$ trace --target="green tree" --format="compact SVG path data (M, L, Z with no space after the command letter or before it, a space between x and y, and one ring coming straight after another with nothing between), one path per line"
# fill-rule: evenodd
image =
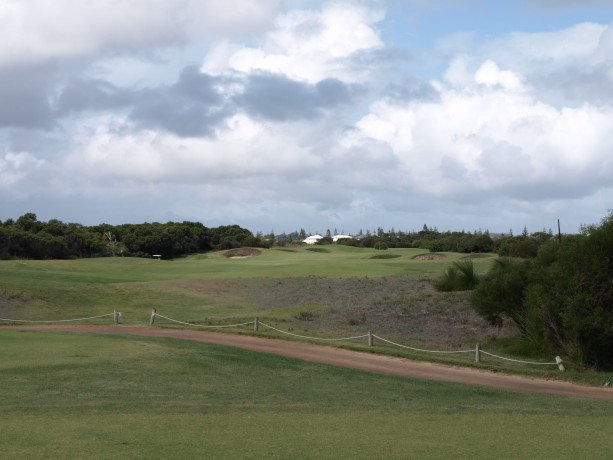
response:
M524 304L525 293L528 283L529 264L524 261L511 258L499 258L494 263L492 267L472 293L471 300L475 310L492 324L501 325L505 315L513 320L523 334L526 330L526 308Z
M40 228L40 223L38 222L36 214L32 213L27 213L17 219L16 224L19 227L25 231L37 232Z
M613 213L598 225L584 227L580 235L566 235L561 242L553 239L540 246L537 257L528 260L500 259L475 290L471 299L476 311L492 322L499 322L503 315L507 315L515 321L526 340L542 351L564 353L578 364L605 370L613 370Z

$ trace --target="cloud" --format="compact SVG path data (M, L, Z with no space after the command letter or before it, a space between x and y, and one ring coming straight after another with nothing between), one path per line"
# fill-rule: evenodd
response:
M602 8L607 9L611 9L612 5L608 0L522 0L521 3L531 7L537 8L545 12L557 11L575 8L586 8L591 9L593 8L598 9Z
M112 84L104 80L81 77L79 78L73 78L63 83L52 103L55 114L59 118L73 113L77 113L85 111L102 111L124 107L133 103L133 98L129 91L118 88Z
M253 33L267 25L276 10L278 2L274 0L228 0L223 2L194 0L126 0L111 3L101 0L6 0L0 4L0 28L3 32L3 39L0 43L0 66L13 65L31 65L58 59L64 59L90 55L103 51L144 47L174 46L186 43L189 39L221 34L232 36Z
M17 152L7 151L0 159L0 190L3 190L11 196L15 198L24 195L18 186L28 178L28 176L32 171L37 170L44 166L45 162L36 158L36 157L28 152Z
M150 130L161 129L182 137L212 136L219 125L242 109L251 116L279 122L314 119L324 116L334 110L337 117L340 110L351 104L359 90L334 79L326 79L313 85L292 80L280 75L256 74L241 78L214 77L200 72L195 66L188 66L182 72L177 82L173 85L141 90L123 90L102 80L88 79L74 80L65 85L54 104L57 117L85 111L99 112L122 108L129 111L129 120L134 123L129 129Z
M3 40L0 44L0 187L4 213L32 211L59 219L71 205L79 211L72 220L92 223L165 219L195 219L222 225L233 221L257 229L293 230L301 226L324 232L327 226L353 231L366 225L439 225L440 229L485 226L499 231L578 206L591 223L596 207L607 207L612 197L613 163L608 152L612 141L613 27L591 21L548 32L491 34L482 42L479 33L454 37L426 55L389 31L382 2L336 2L270 1L126 0L111 11L106 1L5 0L0 6ZM417 0L410 5L436 13L459 2L430 3ZM461 5L478 6L478 2L468 0ZM25 203L41 207L21 210Z
M402 101L407 102L415 100L432 101L437 101L439 94L430 82L425 81L409 76L405 76L399 78L384 87L381 93L384 98L399 102Z
M493 58L507 66L520 67L527 69L541 69L545 66L563 66L578 60L589 60L597 53L603 34L608 27L601 24L593 23L580 23L564 29L548 32L529 33L525 32L515 32L503 35L485 45L484 50L491 54Z
M41 68L36 68L23 71L8 69L0 72L0 127L20 127L36 129L47 129L51 127L54 121L53 111L49 103L48 94L52 90L55 77L44 72L49 69Z
M188 66L182 72L177 82L173 86L140 91L134 95L135 101L130 117L140 129L163 129L181 136L211 136L216 126L229 116L228 101L221 93L219 87L229 83L202 73L194 66Z
M475 74L474 77L476 83L487 86L499 86L505 90L510 91L521 91L523 87L521 80L514 72L507 70L500 70L498 66L495 62L488 60L481 65Z
M374 140L389 145L406 172L406 183L419 196L463 202L483 201L493 194L519 200L544 200L562 197L584 197L606 185L613 175L612 162L608 159L607 146L611 139L610 128L613 112L610 107L585 106L559 109L536 99L530 88L522 85L520 75L500 68L494 61L485 61L472 76L472 83L458 88L459 79L452 79L453 85L435 84L439 96L438 101L413 101L398 103L388 100L380 100L371 105L370 110L357 124L358 134L352 134L350 145L357 145Z
M586 102L596 105L606 105L612 102L609 89L613 81L613 66L610 59L613 48L613 26L594 23L581 23L556 31L535 33L515 32L501 35L484 43L470 42L469 46L455 40L458 46L454 49L447 40L443 46L445 54L453 56L451 65L447 68L446 80L460 87L467 85L476 71L487 62L495 62L497 66L522 77L522 83L533 88L543 101L558 107L580 104Z
M220 183L245 177L281 175L287 177L297 175L321 161L305 147L301 147L291 140L295 133L290 130L264 126L245 116L235 115L216 130L216 135L212 138L181 137L171 132L130 128L130 120L109 116L83 119L72 154L66 160L64 166L70 173L78 171L89 181L98 182L109 179L127 180L144 183ZM89 126L97 126L93 132Z
M285 121L303 119L312 119L324 116L326 112L351 102L352 89L338 80L332 79L324 79L316 84L312 85L291 80L283 76L267 74L256 74L248 76L244 92L235 98L236 103L251 115L277 121Z
M307 10L292 10L276 17L272 29L264 35L257 47L238 47L225 42L219 43L206 58L202 67L204 72L213 74L231 72L249 73L258 72L281 74L295 80L316 83L327 78L334 78L344 82L356 83L363 80L370 71L364 70L357 72L347 65L347 61L365 51L382 49L383 43L373 26L383 18L383 11L352 4L333 4L326 4L321 11Z

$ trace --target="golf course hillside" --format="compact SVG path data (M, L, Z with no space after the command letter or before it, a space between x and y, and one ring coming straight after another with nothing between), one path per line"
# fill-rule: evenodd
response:
M435 258L417 249L374 249L332 245L320 248L302 247L210 252L172 260L122 257L65 260L0 260L0 415L0 448L10 458L384 458L467 456L478 458L604 458L613 453L609 420L613 401L522 392L363 371L186 339L139 336L121 332L133 328L230 334L285 341L312 343L401 358L545 379L567 380L600 387L608 375L571 368L562 374L551 356L539 356L517 340L518 332L510 321L498 327L486 323L470 306L467 292L439 292L432 285L452 263L468 259L466 254L438 252ZM85 330L104 325L114 328L112 333L61 332L52 327L71 323ZM486 273L497 256L486 255L472 259L477 273ZM475 362L476 345L490 354Z
M119 320L122 325L147 325L153 308L163 316L198 325L229 325L252 321L257 317L287 331L322 337L343 337L371 331L394 340L408 341L414 345L453 349L513 336L516 332L511 325L501 328L492 327L476 315L469 306L466 293L440 293L433 288L432 281L450 264L467 256L453 253L440 253L436 259L427 258L418 249L395 249L386 251L334 245L291 249L239 249L209 253L171 260L118 257L56 261L17 260L0 262L0 271L3 281L0 293L0 318L34 321L55 321L111 314L115 309L121 313ZM478 270L487 271L495 255L474 259ZM107 323L113 317L92 318L89 323ZM158 319L156 325L174 327L178 324Z

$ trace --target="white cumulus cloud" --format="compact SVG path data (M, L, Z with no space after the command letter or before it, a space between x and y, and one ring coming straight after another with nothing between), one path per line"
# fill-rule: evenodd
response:
M309 147L301 147L292 141L296 133L291 130L260 124L243 115L237 115L227 121L225 127L219 129L214 138L182 138L168 132L148 130L133 131L125 119L110 116L98 117L84 121L72 154L65 160L65 168L71 173L76 173L102 185L108 179L148 183L219 183L251 176L287 176L298 175L305 170L321 164L321 159L311 153ZM96 126L93 132L90 126Z
M356 53L383 48L383 43L373 25L383 19L383 11L354 5L333 3L324 6L322 10L293 10L277 16L271 29L261 40L257 47L242 47L224 42L219 43L208 55L202 66L203 71L214 74L235 71L246 73L260 71L283 74L294 79L314 83L326 78L335 78L349 82L360 81L364 76L351 70L344 61Z
M103 0L4 0L0 4L0 28L2 35L0 42L0 65L25 64L37 64L51 60L84 56L113 48L155 47L182 44L190 39L220 34L236 35L254 32L266 25L276 10L278 0L227 0L223 2L212 0L126 0L111 2Z
M34 174L44 166L45 161L37 158L32 154L28 152L18 152L8 151L0 159L0 189L6 190L10 195L19 196L27 194L27 190L20 190L18 186L23 181L27 179L29 175Z
M351 134L352 145L373 140L389 145L407 172L406 181L418 195L453 200L485 200L491 193L518 199L544 200L569 193L584 196L606 184L613 176L608 146L612 136L613 109L588 106L557 108L542 102L521 83L521 75L507 70L501 70L494 61L485 61L466 85L459 88L455 85L435 84L439 97L436 101L400 103L388 100L380 100L370 106L370 111L357 124L360 135ZM454 78L455 84L465 80Z

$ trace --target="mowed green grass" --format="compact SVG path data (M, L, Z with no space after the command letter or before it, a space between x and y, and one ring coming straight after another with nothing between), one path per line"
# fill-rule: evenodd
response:
M115 308L122 313L120 322L125 325L146 325L154 307L159 314L182 321L192 321L214 325L250 322L257 317L283 330L306 336L329 337L347 337L366 334L372 325L363 321L360 313L351 318L349 312L334 319L330 313L336 306L313 304L306 305L289 303L270 307L263 301L256 302L251 293L239 295L231 287L254 279L270 287L271 283L284 283L284 289L292 289L292 280L302 280L298 289L311 289L309 280L347 278L359 280L355 290L363 297L369 296L365 278L398 277L398 283L406 282L408 278L418 280L413 290L415 297L386 300L387 293L369 300L381 310L389 309L389 317L374 326L375 334L388 322L399 323L397 315L412 309L427 310L432 317L449 313L447 307L441 309L424 287L454 262L467 256L455 253L439 253L437 259L420 259L415 256L431 256L420 249L402 249L378 250L333 245L322 247L261 250L261 255L247 258L227 258L221 253L210 253L170 260L119 257L69 260L20 260L0 261L0 318L37 321L54 321L111 314ZM459 365L474 365L474 356L469 354L439 355L416 353L377 341L376 352L406 356L413 359L437 360ZM489 339L486 332L468 343L454 344L452 349L472 349L478 342L488 351L530 360L541 357L517 355L513 352L514 342L502 339ZM484 358L482 367L494 366L495 370L526 373L545 378L558 378L556 367L531 367ZM445 337L427 337L428 333L422 333L422 342L416 342L415 335L403 332L395 335L381 334L387 338L417 348L441 349L435 342ZM601 384L606 375L576 375L567 371L565 378ZM473 259L478 271L485 272L495 259L496 255L481 255ZM327 343L367 351L373 351L362 341ZM294 339L265 328L260 328L259 335ZM113 321L111 315L99 319L87 320L87 324L108 324ZM166 327L186 327L158 318L155 325ZM305 312L313 314L315 321L302 321L295 318ZM447 293L445 303L453 308L455 293ZM238 333L250 333L250 326L226 330ZM205 281L227 284L226 289L218 289ZM389 289L396 290L392 282ZM544 357L549 362L554 357Z
M213 345L172 339L12 331L2 330L0 336L0 450L4 458L149 458L265 458L270 459L305 458L557 458L610 458L613 454L613 426L610 422L613 403L499 391L491 389L365 373Z
M377 375L181 340L14 331L4 330L0 332L0 448L5 458L440 458L447 456L485 458L608 458L612 455L610 417L612 405L606 402L572 400L558 397L518 394L482 388ZM146 324L152 307L178 319L208 317L250 320L261 312L228 296L196 290L190 283L208 279L235 281L246 278L419 276L436 276L462 255L446 253L441 260L415 260L423 251L411 249L380 251L333 246L327 252L266 250L258 258L228 259L216 253L168 261L126 258L89 259L68 261L0 261L0 310L5 317L28 319L60 319L105 314L118 307L124 324ZM474 260L479 270L487 270L494 256ZM109 323L110 317L91 322ZM400 256L380 258L381 253Z
M435 276L440 274L454 261L464 256L445 252L440 260L417 260L413 258L425 251L414 249L394 249L383 251L334 245L325 248L327 252L318 252L303 248L292 250L262 250L259 256L239 259L227 258L220 253L211 253L167 261L137 258L107 258L41 261L30 260L0 261L0 295L22 298L23 302L0 311L14 319L45 320L65 319L111 313L116 308L123 313L122 323L145 323L152 308L172 313L181 312L181 318L188 318L206 306L208 316L222 317L253 318L259 311L246 309L226 297L211 301L210 297L185 288L187 282L202 279L279 278L316 276L323 277L341 277L411 275ZM475 264L481 272L487 270L496 256L475 259ZM400 257L379 259L382 254Z

